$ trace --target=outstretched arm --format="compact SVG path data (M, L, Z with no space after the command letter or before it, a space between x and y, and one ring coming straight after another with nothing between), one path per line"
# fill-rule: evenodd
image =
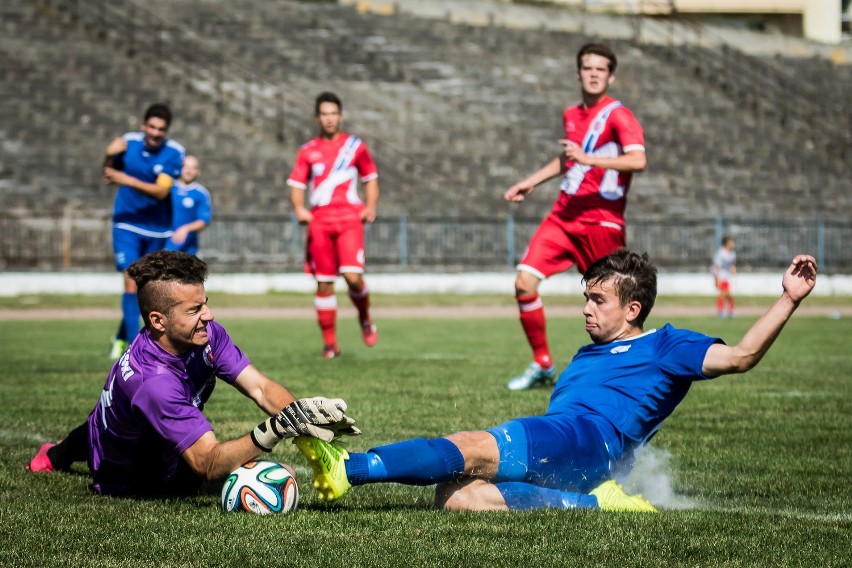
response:
M237 467L261 454L263 450L253 442L250 433L230 441L219 442L212 430L202 436L181 455L196 474L209 482L222 479ZM266 377L254 365L248 365L238 376L233 385L243 394L251 399L270 416L275 415L279 410L295 400L286 388Z
M504 192L504 199L511 202L518 202L523 201L526 196L532 193L533 189L538 185L558 175L563 172L563 163L561 157L556 157L541 168L523 180L515 184Z
M252 400L270 416L251 432L237 439L219 442L212 431L205 433L181 455L194 472L207 481L220 480L239 466L264 452L268 452L283 439L291 439L298 436L313 436L329 441L340 435L358 435L361 431L354 427L355 420L345 414L347 404L341 399L328 399L321 397L295 400L292 394L284 387L268 378L250 364L238 376L234 384L239 391Z
M746 333L737 345L731 346L716 344L709 348L703 362L702 371L708 378L725 374L746 372L756 366L774 342L787 322L804 298L808 296L816 283L817 267L815 259L808 255L797 255L783 275L782 284L783 291L781 296L769 309Z

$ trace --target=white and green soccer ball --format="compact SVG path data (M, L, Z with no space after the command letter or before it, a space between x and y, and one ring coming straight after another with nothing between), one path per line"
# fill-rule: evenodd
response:
M232 472L225 481L221 495L221 507L224 512L244 511L262 515L294 511L298 506L299 491L294 472L289 466L266 460L250 461Z

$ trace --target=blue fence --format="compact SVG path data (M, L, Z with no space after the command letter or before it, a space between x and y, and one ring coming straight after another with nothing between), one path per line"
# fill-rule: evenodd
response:
M824 273L852 274L852 223L847 219L804 219L698 217L671 219L629 219L627 242L632 249L647 251L662 270L706 271L723 233L736 238L739 271L774 270L787 264L794 254L805 252L815 255ZM366 257L371 271L454 271L511 269L521 256L540 219L520 218L436 218L399 216L381 218L366 228ZM0 212L0 266L3 270L84 271L112 269L111 230L108 214L83 213L71 210L61 214L32 217ZM202 255L217 272L287 272L301 269L303 263L304 229L289 215L219 215L202 235Z

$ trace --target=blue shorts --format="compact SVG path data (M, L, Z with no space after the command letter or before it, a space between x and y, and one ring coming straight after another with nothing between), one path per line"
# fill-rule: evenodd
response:
M596 424L587 418L570 415L551 415L515 419L488 430L497 440L500 456L497 476L490 482L495 483L510 481L523 482L549 488L586 493L611 477L611 461L604 437Z
M150 236L141 234L125 229L113 227L112 233L115 264L118 271L123 272L136 260L145 255L165 248L168 237L164 236Z

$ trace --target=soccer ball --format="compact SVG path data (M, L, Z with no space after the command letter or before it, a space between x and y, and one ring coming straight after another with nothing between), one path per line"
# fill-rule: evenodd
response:
M248 462L230 474L224 484L221 495L221 507L224 512L244 511L262 515L292 511L297 508L299 493L294 471L289 466L270 461L259 460Z

